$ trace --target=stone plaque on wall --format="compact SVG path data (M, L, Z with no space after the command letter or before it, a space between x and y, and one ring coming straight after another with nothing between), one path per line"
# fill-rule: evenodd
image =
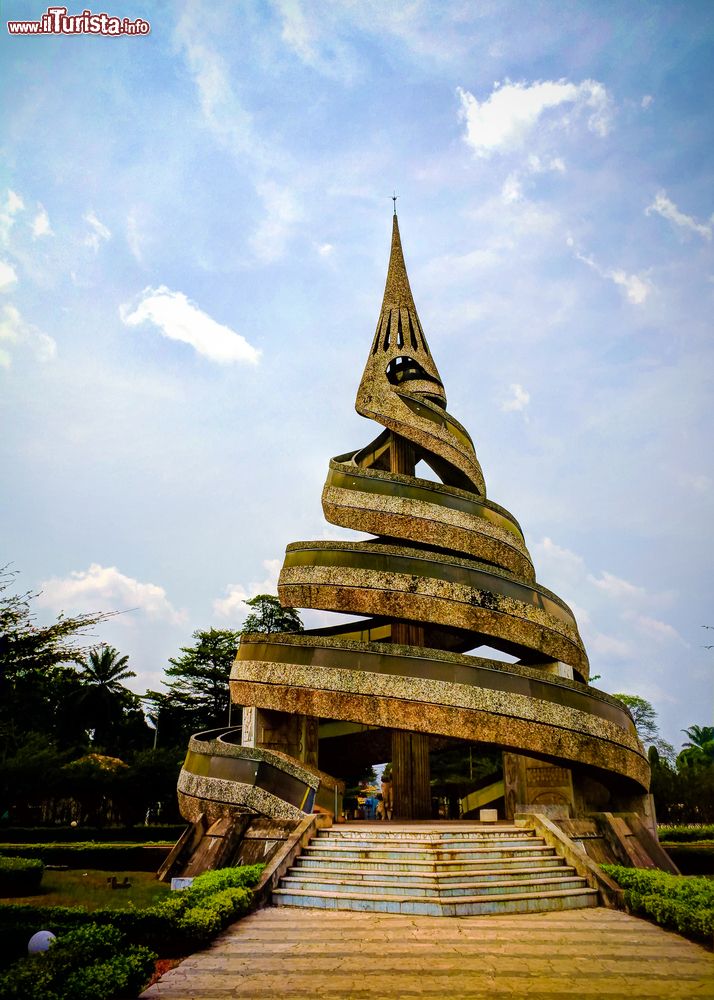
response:
M522 755L504 752L504 790L507 818L513 819L516 814L528 812L541 812L554 818L568 818L574 814L574 804L572 774L569 768L551 764Z

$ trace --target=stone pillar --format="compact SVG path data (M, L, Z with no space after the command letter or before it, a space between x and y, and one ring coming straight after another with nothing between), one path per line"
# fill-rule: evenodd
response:
M431 802L429 756L429 738L428 734L397 730L392 730L392 772L393 819L431 819Z
M393 818L398 819L431 819L430 771L428 751L429 739L427 734L396 730L392 731L393 801ZM392 472L413 476L415 472L416 456L414 446L406 439L393 433L390 445L390 468ZM391 642L395 644L424 647L424 627L418 623L393 621L392 626Z
M318 744L317 732L319 723L316 717L245 706L242 739L242 745L280 751L304 763L317 767Z
M504 789L506 818L511 820L520 812L541 812L555 819L565 819L575 815L575 807L572 774L570 768L552 764L523 755L504 752L503 757Z

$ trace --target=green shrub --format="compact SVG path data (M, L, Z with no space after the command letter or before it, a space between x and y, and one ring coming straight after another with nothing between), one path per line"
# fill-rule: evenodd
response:
M660 840L664 843L683 843L709 841L714 841L714 825L684 826L677 826L663 825L658 828L658 835Z
M59 935L91 923L104 928L114 928L125 936L129 944L146 946L166 957L184 954L208 942L214 934L249 910L252 900L252 888L258 882L264 866L256 865L208 872L196 878L190 888L172 893L165 899L151 907L140 909L101 909L90 912L80 907L36 907L25 905L0 906L0 939L8 954L17 956L23 952L31 935L42 928Z
M710 940L714 932L714 882L706 878L676 876L657 870L634 869L616 865L602 865L603 869L625 890L625 903L635 913L650 918L661 926L699 940Z
M99 842L104 843L120 842L125 843L175 843L186 828L186 824L178 825L164 825L125 827L72 827L68 826L32 827L0 827L0 841L7 844L46 844Z
M0 844L0 855L7 852L17 857L36 858L49 865L60 865L75 869L79 868L112 871L156 871L168 853L168 848L164 846L109 844L86 842L74 843L14 845Z
M195 878L192 884L188 889L180 891L179 896L188 900L190 905L199 900L224 889L233 888L252 888L257 886L265 866L257 863L256 865L222 869L206 872Z
M41 860L2 856L0 860L0 896L22 896L34 894L39 890L45 866Z
M0 997L4 1000L111 1000L116 997L136 994L151 976L156 956L145 947L126 947L122 934L115 928L91 924L63 934L46 953L28 957L17 963L0 976Z

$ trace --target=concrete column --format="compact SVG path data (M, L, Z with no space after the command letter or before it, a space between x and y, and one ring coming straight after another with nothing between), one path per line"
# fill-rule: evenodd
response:
M393 799L393 818L398 819L431 819L430 772L428 751L429 739L427 734L396 730L392 731ZM406 439L393 433L390 445L390 468L392 472L413 476L415 472L416 457L414 446ZM424 647L424 627L417 623L393 621L391 643Z
M431 819L430 773L429 762L429 738L427 734L398 730L392 730L393 797L393 819Z

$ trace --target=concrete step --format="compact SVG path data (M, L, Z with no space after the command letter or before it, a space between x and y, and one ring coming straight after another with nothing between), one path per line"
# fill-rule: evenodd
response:
M464 869L454 873L429 872L389 871L382 868L373 870L357 868L327 868L323 866L306 867L298 863L289 870L288 877L302 879L322 879L370 884L387 881L398 882L404 885L423 884L441 889L467 882L472 883L477 880L481 884L504 881L523 882L535 879L568 878L576 877L575 869L564 864L561 858L561 864L556 866L533 868L524 868Z
M538 838L479 838L472 839L464 838L445 840L420 840L364 838L316 838L311 842L315 848L322 848L350 850L383 850L395 852L411 851L432 851L451 852L463 850L494 850L509 851L513 848L527 848L543 846L543 841Z
M281 889L315 892L335 892L352 895L387 895L438 898L442 901L447 898L463 896L481 896L507 894L517 892L530 894L549 890L581 889L586 887L586 881L578 877L557 877L533 879L526 882L519 880L506 880L485 882L470 880L446 886L415 882L405 883L400 880L389 880L362 882L346 879L333 879L316 876L299 878L289 875L281 879Z
M403 826L399 828L332 828L323 832L302 852L272 895L275 905L409 914L454 915L531 912L597 906L598 893L532 831L507 827L486 831L481 827L451 829Z
M273 903L279 906L296 906L328 909L359 910L365 912L383 912L418 915L468 916L486 914L536 912L597 906L597 890L585 888L555 890L530 893L517 892L498 895L477 895L461 897L444 901L438 897L425 897L348 893L326 891L279 889L273 891Z
M463 870L491 870L503 867L537 868L544 867L559 867L565 862L553 852L548 855L537 854L531 857L520 855L510 857L477 859L457 861L426 859L405 860L372 858L347 858L333 855L309 854L300 855L296 860L296 864L302 867L333 869L357 867L364 870L383 870L445 873L458 873Z
M460 832L447 833L439 831L426 832L379 830L364 831L360 830L344 830L332 828L320 830L317 835L316 840L362 841L407 842L416 844L423 843L447 843L452 844L459 841L473 842L482 841L487 842L516 839L521 840L535 837L535 831L526 831L514 827L488 831L480 830L476 833Z
M498 847L481 847L450 849L446 848L420 849L405 847L394 847L370 845L362 847L337 845L322 840L318 845L309 845L305 850L306 856L328 856L355 859L365 858L374 859L414 861L424 860L439 861L464 861L482 859L498 859L516 854L529 857L550 856L554 855L554 849L547 846L534 844L526 846L518 845Z

